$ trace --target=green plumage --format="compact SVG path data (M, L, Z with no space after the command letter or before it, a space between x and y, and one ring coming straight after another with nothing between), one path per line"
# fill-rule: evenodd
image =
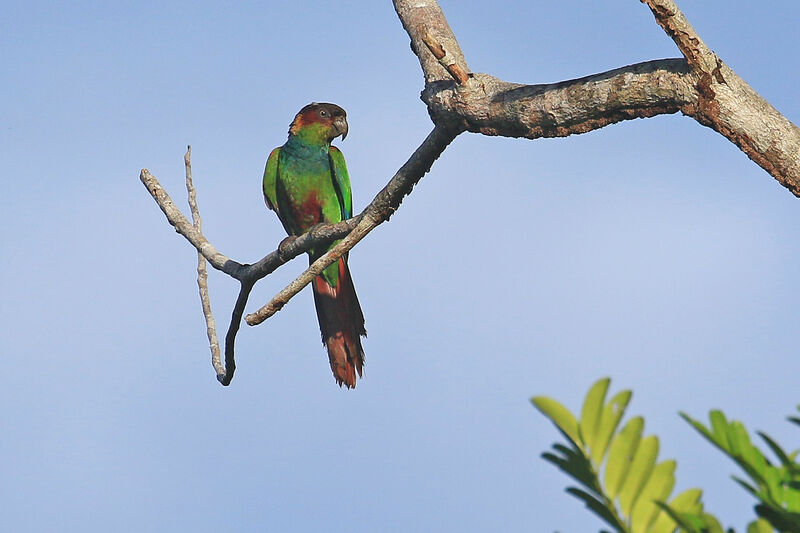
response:
M276 212L288 235L300 235L318 223L335 223L352 217L352 195L349 177L342 152L329 143L337 136L345 137L348 130L345 111L335 104L314 104L302 108L290 126L289 137L285 144L271 152L267 161L263 182L263 191L267 206ZM359 337L366 334L363 317L347 266L347 255L327 267L313 283L316 307L324 342L327 346L334 374L340 385L355 386L355 369L360 375L363 362L363 353ZM313 249L309 252L310 262L321 256L336 243L322 249Z
M291 136L284 146L273 150L268 159L264 177L264 193L268 206L277 212L288 235L300 235L316 224L323 222L334 223L350 218L352 214L352 196L349 178L343 154L338 148L297 136ZM321 275L333 286L338 285L336 265L332 264ZM311 257L318 257L327 250L312 250Z

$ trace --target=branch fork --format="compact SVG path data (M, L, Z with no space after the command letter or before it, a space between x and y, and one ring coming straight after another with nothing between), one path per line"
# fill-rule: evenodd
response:
M530 138L555 137L588 132L622 120L681 112L725 136L796 196L800 196L800 129L772 107L705 45L673 0L639 0L650 8L658 25L673 39L684 58L648 61L573 80L535 85L506 82L491 75L471 72L453 32L435 0L394 0L394 7L421 65L426 85L421 96L436 127L359 216L334 224L320 224L301 236L284 239L277 249L252 265L232 260L216 249L204 236L192 178L190 146L185 156L186 184L192 219L190 223L149 170L143 168L139 177L174 229L198 250L198 284L214 368L219 382L228 386L235 372L234 343L253 284L292 259L314 247L341 240L262 307L244 318L249 325L258 325L274 314L327 267L348 251L397 210L402 201L456 136L465 131L489 135ZM241 286L226 336L223 365L208 293L206 263L239 281Z

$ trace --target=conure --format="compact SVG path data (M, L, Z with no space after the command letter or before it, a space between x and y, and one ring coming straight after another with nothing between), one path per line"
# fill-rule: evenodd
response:
M342 152L330 143L338 136L345 138L348 132L345 109L330 103L311 103L300 110L290 125L288 139L284 145L273 150L268 157L263 179L263 192L267 207L276 212L287 233L291 236L300 235L318 223L335 223L352 217L352 195L348 172ZM337 383L353 389L356 384L356 371L361 377L365 358L360 336L366 336L363 315L348 267L346 254L328 267L312 282L315 305L323 341L327 349L332 371ZM332 247L334 243L328 246L309 250L309 263L313 262Z

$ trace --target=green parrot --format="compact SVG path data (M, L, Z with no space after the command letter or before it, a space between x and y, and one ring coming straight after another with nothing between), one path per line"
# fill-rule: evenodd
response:
M273 150L268 157L263 179L263 192L267 207L276 212L288 235L300 235L318 223L335 223L352 217L352 192L344 157L341 151L330 143L338 136L345 138L349 130L344 109L332 103L311 103L300 110L290 125L288 139L284 145ZM346 254L328 267L312 282L315 305L323 341L327 349L332 370L337 383L353 389L356 384L356 371L361 377L365 358L360 336L366 336L364 318L350 274ZM313 262L332 247L334 243L329 246L309 251L309 263Z

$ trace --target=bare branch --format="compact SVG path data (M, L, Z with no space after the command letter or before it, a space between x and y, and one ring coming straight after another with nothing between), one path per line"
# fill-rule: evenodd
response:
M445 67L434 57L428 52L428 48L424 44L424 37L430 33L432 39L452 56L452 61L465 73L470 71L465 60L460 47L441 9L435 0L394 0L394 6L404 28L411 38L411 49L418 57L423 71L426 83L440 81L451 80L451 75Z
M639 0L643 3L647 4L655 16L656 21L673 40L689 63L693 70L706 72L710 74L716 66L716 57L700 38L687 19L679 9L673 0Z
M401 203L404 198L430 169L433 163L458 134L459 131L436 126L433 130L389 182L363 211L359 223L347 237L318 259L306 270L263 307L244 318L249 325L259 324L280 310L287 302L326 268L354 246L367 234L380 224L388 220Z
M253 286L256 281L242 281L239 294L232 313L230 325L226 335L225 346L225 372L221 375L217 372L217 380L224 386L228 386L233 378L236 369L235 358L235 338L240 326L243 313Z
M242 266L218 251L205 237L200 230L194 227L179 210L170 197L157 180L147 169L142 169L140 173L140 179L152 196L176 231L185 237L209 262L216 269L222 271L238 279L237 275Z
M362 218L363 213L350 219L334 224L320 224L315 226L310 230L302 235L285 239L278 248L254 264L243 266L242 279L256 281L270 274L283 264L315 247L328 244L349 234Z
M286 238L277 249L252 265L237 263L218 251L203 237L194 188L191 182L190 151L186 154L187 182L194 224L188 221L148 169L141 170L140 178L171 224L199 251L198 280L214 363L219 381L227 386L235 372L234 341L253 285L289 260L312 249L342 239L262 308L246 317L248 324L257 325L279 310L306 285L390 216L455 137L463 131L531 139L584 133L622 120L681 112L725 136L796 195L800 197L800 130L771 106L729 68L701 40L673 0L639 0L650 7L658 23L673 39L686 59L667 59L644 62L577 79L550 84L530 85L510 83L486 74L470 73L456 39L436 0L394 0L395 10L411 40L411 47L420 62L426 82L422 98L436 127L360 215L336 224L321 224L302 236ZM209 299L204 260L242 283L226 337L225 368L221 364Z
M290 260L317 246L327 244L348 234L357 225L361 215L335 224L321 224L305 234L290 239L282 246L252 265L238 263L218 251L197 228L191 224L176 206L169 195L154 176L146 169L141 170L140 179L167 218L168 222L196 248L209 262L214 268L223 272L238 280L256 281L266 276Z
M255 312L248 315L245 319L249 325L253 326L261 323L273 315L315 278L328 266L336 261L362 239L368 233L377 226L379 222L370 218L363 218L354 230L306 269L305 271L282 290L265 305Z
M422 38L424 42L430 51L443 67L445 67L450 75L461 85L466 84L469 80L469 76L456 61L454 57L443 48L430 33L425 33Z
M695 91L698 97L694 104L682 108L683 112L726 137L796 196L800 197L800 129L775 109L707 47L673 0L640 0L649 6L657 22L674 41L689 63L696 79Z
M666 59L632 65L578 79L551 84L527 85L506 82L486 74L475 74L468 88L438 83L427 85L421 96L436 124L445 124L481 134L531 138L558 137L587 132L624 120L673 113L697 102L696 83L684 59Z
M250 292L255 282L264 277L286 262L316 246L330 244L334 239L345 238L320 258L271 302L245 319L252 326L262 322L277 311L325 268L350 249L376 226L387 220L448 145L457 136L458 131L437 126L360 215L336 224L323 224L300 236L288 239L276 250L253 265L240 264L219 253L202 234L200 226L190 224L155 178L146 169L142 170L140 178L171 224L206 258L214 258L218 269L241 281L240 292L233 310L225 345L225 364L223 369L218 357L212 360L218 379L224 386L230 383L236 368L234 354L235 339ZM191 183L191 171L187 154L187 185L192 199L194 187ZM193 198L190 203L194 217L196 202ZM200 220L198 211L196 221Z
M456 63L466 66L456 40L435 0L395 0L395 8L412 41L412 47L421 62L427 83L422 95L433 121L437 124L484 134L531 138L561 136L590 131L623 120L680 111L725 136L795 195L800 197L800 130L762 98L707 47L672 0L640 0L650 7L658 23L674 40L687 60L650 61L575 80L546 85L525 85L508 83L486 74L471 73L469 82L458 86L444 76L446 71L427 54L425 40L429 33L458 59Z
M197 282L204 316L207 328L207 335L212 356L212 364L217 374L218 379L225 376L225 369L222 365L219 345L217 337L215 320L212 312L207 280L206 258L198 251L198 262L197 269L198 277ZM193 184L191 161L191 146L188 146L184 157L186 181L186 185L193 226L202 235L202 223L196 198L196 190Z

